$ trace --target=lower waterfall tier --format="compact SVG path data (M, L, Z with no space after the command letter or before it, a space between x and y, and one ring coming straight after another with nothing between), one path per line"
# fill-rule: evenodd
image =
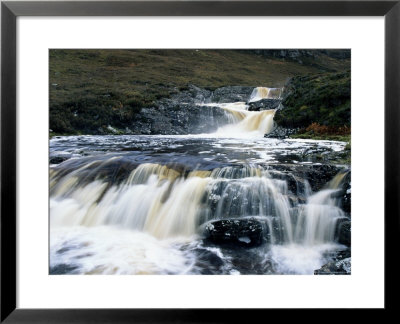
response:
M289 157L275 148L290 144L294 141L264 140L263 154L271 148L271 163L260 163L258 144L248 148L243 162L237 149L244 143L195 137L191 138L170 137L164 146L165 138L137 136L121 136L120 142L114 138L112 150L107 149L107 137L66 138L54 139L53 151L72 155L90 152L90 156L70 159L50 168L51 273L58 273L300 273L311 273L336 256L338 250L346 250L346 237L349 233L350 214L343 210L343 198L347 191L350 175L348 170L340 167L309 165L306 160L293 163L296 156L313 147L317 151L333 152L340 151L341 143L320 143L296 142L292 149L292 163L283 165L275 162ZM307 255L305 260L293 256L301 250ZM142 256L141 262L137 263L138 254ZM138 147L142 147L140 154L136 154ZM109 150L107 154L101 153L104 149ZM247 156L253 156L253 163ZM196 146L197 150L187 149Z

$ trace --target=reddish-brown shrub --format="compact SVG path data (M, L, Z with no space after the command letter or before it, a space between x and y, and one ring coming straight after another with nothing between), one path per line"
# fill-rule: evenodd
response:
M305 132L310 133L316 135L350 135L351 133L351 129L350 127L345 125L340 127L330 126L321 125L318 123L314 122L305 129Z

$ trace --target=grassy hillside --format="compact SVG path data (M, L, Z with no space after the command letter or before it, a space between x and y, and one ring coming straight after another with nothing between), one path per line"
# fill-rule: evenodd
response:
M349 71L344 72L319 74L310 76L297 76L292 79L285 89L286 97L283 101L285 108L277 113L274 118L278 125L285 127L297 128L301 128L299 133L294 137L309 138L332 138L350 135L351 119L351 76Z
M91 133L100 127L111 125L122 128L136 121L140 108L153 105L155 100L165 97L184 89L190 84L210 89L230 85L279 87L284 85L291 76L315 74L321 72L320 68L306 64L258 55L250 51L224 50L49 50L50 124L50 128L56 133L70 134ZM336 70L348 68L349 60L339 60L321 55L318 60Z

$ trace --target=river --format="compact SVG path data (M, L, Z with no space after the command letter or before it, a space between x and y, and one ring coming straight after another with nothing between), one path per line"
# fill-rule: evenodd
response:
M345 142L263 138L264 134L272 130L274 110L249 112L245 102L223 104L207 103L225 110L230 117L230 123L222 126L214 133L189 135L148 135L58 136L50 139L50 274L311 274L347 248L338 242L336 234L339 220L348 220L350 216L343 211L337 194L348 171L348 166L330 166L330 176L325 174L325 165L320 161L321 156L343 152ZM217 242L213 236L218 220L241 220L238 237ZM259 225L260 236L256 243L246 227L253 222ZM317 180L309 178L308 174L317 174ZM257 91L252 97L258 95L263 89Z

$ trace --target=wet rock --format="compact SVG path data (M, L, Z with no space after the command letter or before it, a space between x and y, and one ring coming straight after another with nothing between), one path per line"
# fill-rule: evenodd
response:
M50 275L59 275L70 274L74 274L74 272L78 267L73 265L63 264L59 264L53 267L50 267L49 272Z
M249 218L247 219L229 219L212 221L205 226L204 235L207 241L218 244L223 244L225 243L248 247L258 246L262 244L263 240L263 225L256 219Z
M348 171L341 185L342 188L341 193L341 208L349 215L351 215L351 171Z
M147 108L143 108L141 112L141 122L133 124L131 127L133 133L138 134L147 134L151 135L155 134L168 135L193 134L212 132L217 130L219 126L227 124L229 120L227 116L223 110L217 107L201 106L196 104L176 103L167 99L157 107Z
M265 138L271 138L284 139L289 137L289 136L297 133L299 129L297 128L292 128L276 127L273 131L269 133L264 135Z
M229 123L229 116L221 108L214 106L207 106L204 104L213 102L217 103L226 102L247 101L250 96L253 89L252 87L242 87L236 86L219 88L212 92L209 90L200 88L193 85L189 85L188 90L178 92L170 98L163 98L156 102L153 107L146 107L141 109L138 119L129 129L131 133L135 134L156 135L154 134L167 135L195 134L215 132L221 126Z
M343 196L342 201L342 209L347 213L350 215L351 215L351 188L348 189L347 188Z
M337 261L332 261L324 265L319 269L315 270L314 273L316 275L347 275L351 274L351 257L350 257Z
M201 274L211 275L216 274L220 274L223 270L224 263L222 259L215 253L211 251L204 248L197 248L191 251L196 254L196 262L194 268Z
M271 260L267 259L265 256L266 252L260 252L263 251L259 248L255 249L247 249L245 254L239 249L232 249L228 250L226 249L222 249L224 256L228 257L232 266L232 268L240 272L241 275L254 274L269 274L273 273L273 268Z
M350 183L351 175L351 171L347 170L346 169L346 173L344 177L340 182L337 187L338 191L337 192L333 194L333 197L339 200L341 209L346 212L346 213L350 218L351 214L351 181Z
M288 181L288 189L293 193L300 193L306 189L306 185L310 186L312 191L316 192L322 189L343 167L333 165L323 164L277 164L275 165L270 165L272 177L282 179Z
M49 159L50 164L59 164L69 159L69 157L63 156L53 156L55 157L50 157L50 161Z
M335 233L335 239L337 242L346 246L351 246L351 221L347 218L342 218L337 221Z
M73 154L69 152L59 151L54 151L50 152L49 160L50 164L59 164L69 159L73 156Z
M248 103L249 107L248 110L251 111L260 111L273 109L277 109L282 100L279 99L264 99L257 101Z

